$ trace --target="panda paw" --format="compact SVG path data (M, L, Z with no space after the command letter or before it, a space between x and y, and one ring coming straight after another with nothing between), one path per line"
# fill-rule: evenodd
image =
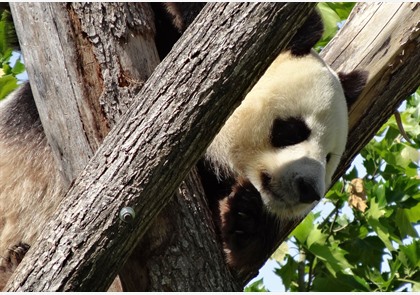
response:
M228 264L239 272L257 267L264 262L265 255L267 255L265 250L267 245L265 245L267 238L267 226L270 227L270 217L264 209L262 200L260 195L256 188L248 181L238 181L233 187L231 194L225 199L221 200L219 205L221 221L221 233L225 252Z
M20 244L15 245L7 250L6 256L0 256L0 293L7 283L10 277L20 263L30 247L28 244L22 243L18 243Z
M6 256L1 258L0 267L0 272L13 272L17 267L20 263L30 247L28 244L22 242L16 245L15 245L8 249Z

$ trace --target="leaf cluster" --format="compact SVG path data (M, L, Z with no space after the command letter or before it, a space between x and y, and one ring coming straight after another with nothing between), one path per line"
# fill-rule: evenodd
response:
M1 11L0 20L0 100L7 96L11 92L18 87L18 80L16 76L24 72L25 70L25 66L21 61L20 56L13 65L11 65L11 60L13 52L15 48L14 44L17 44L17 39L13 23L10 12L6 9Z

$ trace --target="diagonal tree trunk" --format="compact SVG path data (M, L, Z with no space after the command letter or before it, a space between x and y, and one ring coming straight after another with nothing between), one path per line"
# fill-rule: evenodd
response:
M156 216L169 201L171 196L231 111L287 42L312 8L314 4L230 4L210 4L186 34L190 39L184 38L155 72L141 91L135 103L112 130L88 165L72 186L50 224L24 259L9 286L9 290L104 290L123 266L131 253ZM226 290L237 290L241 286L232 277L224 264L211 223L199 223L202 232L191 231L198 249L206 234L213 250L209 256L203 255L201 263L192 256L189 265L200 266L208 273L200 279L190 280L198 274L192 270L183 281L165 285L160 278L161 291L166 285L169 290L214 290L219 286ZM41 21L48 24L45 29L57 28L56 34L61 36L53 48L59 47L70 39L68 35L69 21L77 30L77 6L55 13L59 7L52 4L35 5L29 10L23 5L15 4L13 11L21 40L27 31L31 32L31 27L24 27L25 20L36 14L32 28ZM69 83L72 94L53 95L51 99L62 101L53 111L62 109L74 97L78 97L82 103L77 100L72 112L64 112L68 116L74 112L82 114L84 95L74 90L83 79L71 78ZM134 220L127 224L118 218L120 210L128 205L137 213ZM69 77L77 77L77 73L90 65L94 59L90 59L79 68L60 65L55 70L63 68ZM29 75L40 89L45 88L48 82L29 70ZM94 150L95 141L82 138L81 151ZM78 157L62 157L65 153L52 143L53 149L59 151L57 159L73 163ZM80 167L63 169L67 182ZM61 54L61 58L67 61L68 56L79 62L84 59L71 54ZM63 81L59 80L44 93L49 93L56 88L60 88ZM86 39L70 48L84 48ZM35 91L36 101L48 100ZM92 75L103 69L94 64ZM25 57L29 61L32 51L24 51ZM40 111L42 119L51 113L45 112ZM100 37L86 40L90 42L100 41ZM89 115L80 116L79 120L90 119ZM206 241L203 253L209 254ZM65 147L68 136L64 136L62 143ZM196 218L193 214L190 219L181 218L187 222ZM101 78L92 80L95 87ZM176 262L172 261L174 267L183 267ZM153 282L152 275L144 281ZM50 136L50 141L56 141L56 136ZM152 284L147 289L152 290L157 287ZM48 59L57 51L51 50ZM201 287L197 282L205 278ZM206 210L200 203L199 209ZM29 43L22 41L22 47ZM54 132L47 129L46 134ZM214 271L213 265L218 265Z

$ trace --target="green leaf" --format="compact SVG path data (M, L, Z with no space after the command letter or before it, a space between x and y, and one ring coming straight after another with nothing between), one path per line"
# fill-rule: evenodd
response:
M372 284L376 285L378 290L372 290L375 291L386 291L388 288L393 279L394 279L395 275L391 276L387 281L384 277L384 276L378 269L372 268L371 269L367 268L365 272L366 274L366 279L371 280Z
M400 246L400 252L398 258L402 261L405 266L411 268L411 269L420 268L420 241L412 241L414 242L408 245L404 245Z
M415 292L420 292L420 282L415 282L412 287L412 291Z
M385 210L381 208L383 208L383 206L380 206L376 198L371 198L369 204L369 209L365 212L367 212L367 216L372 218L373 219L377 220L385 215ZM383 186L380 186L376 191L375 197L376 196L380 195L378 194L383 194L384 196L384 191L385 191Z
M321 14L324 25L324 31L323 38L330 38L334 36L338 29L337 23L338 24L341 20L340 18L334 10L329 7L328 3L322 2L317 4L317 6Z
M15 89L18 87L17 80L14 76L9 75L5 75L5 76L0 77L0 99L2 99L4 98Z
M343 176L344 179L350 181L355 178L358 178L358 171L356 167L355 165L351 171L346 173L347 174Z
M405 213L410 223L411 222L416 222L420 221L420 201L417 205L409 209L405 209Z
M350 275L339 273L336 278L329 276L320 277L315 277L313 282L313 286L312 291L325 292L340 292L363 291L371 291L367 282L363 279L354 275Z
M15 76L20 74L24 72L25 72L25 65L21 62L20 58L18 59L17 59L15 64L12 69L12 72Z
M292 256L288 255L287 256L287 260L286 264L282 266L278 269L275 269L275 273L279 276L281 277L283 283L286 290L290 290L291 289L291 285L292 283L297 281L297 275L298 263L294 260Z
M395 223L397 226L400 232L401 237L404 238L407 236L416 237L418 237L418 234L413 225L411 222L406 209L397 208L396 211L395 219Z
M300 244L304 244L308 236L313 229L314 227L314 222L315 218L313 213L311 211L306 217L293 231L290 236L294 236L300 243Z
M4 60L4 56L8 55L13 49L13 44L17 42L15 30L11 14L8 10L3 10L1 15L0 24L0 55L2 59L3 62Z
M327 238L328 238L328 235L324 233L319 229L318 228L314 228L309 234L307 238L306 243L307 248L309 248L315 243L319 244L323 244L325 243Z
M364 268L365 267L380 269L383 260L384 248L385 246L381 239L376 236L369 236L362 239L358 238L351 240L345 242L341 247L349 253L345 256L352 265L362 264Z
M385 226L380 223L379 220L373 219L374 218L369 218L368 221L378 236L384 243L389 251L394 251L396 250L392 244L390 237L389 229Z
M384 184L379 184L374 192L375 197L378 202L378 209L380 208L381 209L387 207L388 203L388 201L386 197L386 188ZM379 211L375 211L375 213L381 214L377 216L374 216L378 218L382 217L385 211L384 210L377 210Z
M263 283L263 279L260 279L249 285L245 287L244 291L247 292L269 292L269 290L267 290Z
M366 155L364 160L363 161L363 166L364 166L366 170L369 175L373 175L376 171L376 163L374 159L369 157L370 156Z
M382 218L385 214L385 209L381 209L375 198L371 198L369 208L366 212L367 214L367 220L369 224L373 229L381 240L383 241L387 248L391 251L395 251L395 249L391 242L390 237L389 228L380 222L381 216Z
M368 222L375 232L385 245L389 251L394 251L396 250L393 245L391 241L389 230L387 227L382 224L379 220L371 218L368 218Z
M342 20L346 20L351 12L353 8L356 3L354 2L327 2L330 8L334 10L340 18Z
M325 265L332 275L335 276L340 272L351 269L352 265L348 262L345 256L347 252L337 246L338 245L332 244L331 246L323 245L316 243L311 245L309 250L318 258L323 261Z

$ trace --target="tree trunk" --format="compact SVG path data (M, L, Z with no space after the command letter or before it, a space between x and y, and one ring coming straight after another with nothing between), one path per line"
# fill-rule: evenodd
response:
M149 5L144 3L75 3L71 4L55 3L11 3L16 28L19 33L26 66L44 129L55 156L58 169L62 172L63 187L67 187L74 178L81 172L104 138L121 114L125 112L138 92L159 62L154 40L155 30L153 13ZM117 291L121 289L117 280L111 290ZM45 33L49 38L40 38L40 33Z
M219 129L223 122L291 37L313 7L313 4L221 3L208 5L199 18L165 60L157 69L138 95L134 104L105 139L103 144L73 185L50 223L19 266L13 281L9 283L8 290L61 291L106 290L156 216L164 207L183 179ZM158 287L153 284L153 275L159 275L160 288L176 291L187 290L216 290L218 285L225 290L238 290L238 285L226 268L213 229L208 222L197 222L197 215L183 216L192 195L187 194L181 206L182 210L174 212L183 219L184 229L193 240L177 249L196 249L202 255L182 255L183 259L171 261L172 269L184 269L186 261L191 267L202 267L203 273L198 274L193 268L179 281L179 276L166 274L167 262L161 262L157 272L151 272L146 280L150 290ZM53 112L63 110L68 117L76 113L82 122L91 115L100 122L107 115L82 110L84 106L92 104L102 106L96 102L83 103L85 93L75 88L78 84L95 86L102 81L93 77L91 82L78 78L77 65L66 68L68 63L85 60L72 52L60 55L66 65L60 63L54 70L68 75L57 82L50 78L44 78L32 68L28 75L39 89L46 89L59 104L40 112L45 127L48 123L44 120ZM83 48L103 39L96 38L96 33L87 34L90 39L68 46L65 42L73 39L68 36L68 28L74 25L73 32L80 32L75 15L81 11L77 7L55 13L56 6L40 6L45 15L37 15L29 28L23 26L25 17L30 19L29 11L15 3L13 14L19 25L18 31L23 47L31 42L26 42L25 31L43 32L36 24L45 23L43 30L58 28L55 34L61 36L51 44L51 48ZM90 130L84 122L75 134L84 129L80 146L67 145L70 135L66 134L60 142L53 136L48 137L54 149L64 156L61 145L70 146L68 154L80 148L89 157L97 142L86 137ZM131 207L137 214L130 223L118 219L122 207ZM81 167L63 166L67 181ZM63 83L70 83L70 94L53 92ZM34 50L43 52L40 46L24 52L26 60L30 60ZM93 57L79 67L80 72L91 65ZM194 220L201 230L196 234L190 229L193 225ZM73 158L57 157L62 161L72 163L78 159ZM46 62L53 54L51 49L44 59L32 59ZM103 69L95 65L92 69L92 75ZM74 107L66 106L76 96ZM95 130L108 131L105 124ZM30 66L45 70L42 64ZM207 209L200 202L196 208ZM118 94L118 98L124 98L124 94ZM60 130L67 127L58 124ZM54 133L47 128L46 134ZM44 97L34 91L35 96ZM81 21L82 31L86 29ZM208 212L199 216L209 216Z
M83 169L117 119L127 108L142 85L150 75L159 62L154 42L153 14L149 6L143 3L117 4L88 3L84 4L42 3L11 3L14 22L19 38L34 96L44 129L66 183L69 184Z

